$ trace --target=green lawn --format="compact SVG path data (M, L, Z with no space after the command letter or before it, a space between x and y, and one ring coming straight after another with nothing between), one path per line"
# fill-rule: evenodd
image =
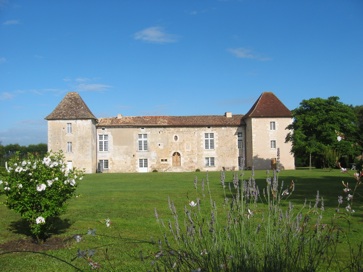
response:
M78 197L69 201L67 212L63 215L59 224L59 232L52 237L59 237L68 242L66 248L62 249L45 251L41 253L27 252L16 253L0 252L0 271L77 271L69 263L83 271L89 269L85 260L78 258L72 261L77 255L77 250L97 249L93 259L101 264L105 271L147 271L153 258L146 258L155 252L156 248L150 241L156 241L163 236L160 227L156 221L154 209L156 208L160 217L167 220L170 216L168 204L169 197L181 213L190 200L196 200L196 193L194 187L194 181L196 177L199 184L208 177L211 193L217 205L222 205L224 198L219 172L204 173L199 171L194 173L145 173L123 174L98 174L86 175L77 191ZM355 182L352 176L353 172L346 174L336 170L315 169L310 171L306 169L282 171L279 175L279 182L283 181L286 187L293 179L296 187L294 192L289 199L294 205L302 205L306 200L314 203L318 190L320 196L324 198L325 214L325 221L334 216L337 205L338 195L344 195L342 181L348 182L353 186ZM0 244L27 238L19 215L2 205L0 205ZM350 240L357 244L363 240L361 227L363 207L362 187L359 187L355 195L353 208L355 212L351 219L349 234ZM266 171L255 171L255 178L261 192L266 186ZM233 178L233 172L226 172L226 182L231 182ZM78 244L72 237L78 234L82 235L82 240ZM251 171L245 171L242 179L248 179L251 175ZM345 220L341 220L341 224L348 232L348 225ZM112 223L110 228L106 227L105 221L108 217ZM86 235L89 229L95 230L96 235ZM145 258L144 262L140 261L140 251ZM0 202L4 201L4 196L0 196ZM342 205L341 212L345 211Z

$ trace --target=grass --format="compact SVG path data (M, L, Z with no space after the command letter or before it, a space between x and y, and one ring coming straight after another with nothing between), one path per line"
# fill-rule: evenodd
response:
M168 197L172 200L178 210L182 213L185 205L196 198L193 179L197 178L199 182L206 178L207 173L197 172L194 173L144 173L122 174L97 174L87 175L80 185L77 192L79 196L69 201L67 212L61 218L60 231L52 236L70 240L66 248L46 251L41 253L27 252L16 253L0 252L0 266L2 271L77 271L69 263L79 268L83 271L89 269L87 262L80 258L76 258L78 249L82 250L97 249L93 259L101 264L105 271L146 271L151 268L150 263L157 247L150 242L157 241L163 234L155 218L154 209L156 208L160 217L167 219L171 217L168 205ZM328 224L333 216L339 219L339 223L349 234L349 241L357 245L363 240L363 232L361 228L363 207L362 188L358 188L355 196L353 208L356 212L348 220L343 216L344 204L341 208L341 216L336 214L335 210L338 203L338 196L343 194L342 180L354 185L353 173L345 174L338 170L312 169L282 171L279 175L279 182L284 181L286 187L293 179L295 183L295 191L288 199L295 205L302 205L306 200L314 203L317 191L324 200L325 211L324 217ZM2 205L0 211L0 244L28 237L22 226L20 216ZM220 172L209 172L208 177L212 196L218 205L224 202L224 196L220 181ZM266 187L266 171L255 171L255 179L261 191ZM338 254L342 260L349 258L349 254L346 239L342 239ZM226 172L226 182L231 182L233 178L233 172ZM81 242L77 243L72 237L78 234L82 236ZM242 179L248 179L252 171L245 171ZM108 218L112 221L111 227L107 228L104 221ZM95 230L96 236L86 235L89 229ZM141 251L144 258L144 263L139 259ZM4 200L4 196L0 196L0 202Z

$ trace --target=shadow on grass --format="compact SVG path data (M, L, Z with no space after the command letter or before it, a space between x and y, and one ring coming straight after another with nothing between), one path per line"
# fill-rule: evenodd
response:
M50 231L47 234L47 238L51 237L53 235L58 235L66 232L68 228L72 225L72 222L68 219L62 219L58 217L54 217L56 218L52 218ZM20 234L25 235L29 237L33 237L30 231L30 227L29 222L23 219L19 219L21 220L10 222L8 230L16 234Z
M320 198L324 199L324 206L334 209L338 207L338 196L344 196L344 203L343 208L347 204L346 199L346 193L344 193L343 188L342 181L349 182L349 185L352 191L357 183L353 176L354 172L350 171L349 173L343 174L339 172L326 169L320 169L313 171L308 170L304 171L297 171L295 176L293 171L288 175L278 176L278 189L281 191L289 186L291 181L294 181L295 185L295 189L293 193L287 197L283 197L282 200L287 199L297 204L302 204L305 202L314 204L318 193ZM363 210L363 185L356 188L354 200L354 208L356 212ZM267 186L265 177L258 176L255 180L261 194ZM232 180L231 182L232 177L230 176L225 182L227 190L227 197L233 196L228 191L229 187L234 188ZM239 176L239 181L243 180L248 181L249 174L244 177ZM281 186L283 181L283 189ZM235 193L235 189L231 191ZM362 216L356 214L354 216Z

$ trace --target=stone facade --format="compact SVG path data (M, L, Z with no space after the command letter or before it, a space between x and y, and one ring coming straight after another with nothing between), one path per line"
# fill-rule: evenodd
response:
M288 131L284 130L292 121L291 112L271 93L263 93L246 115L235 115L231 113L215 116L149 116L127 117L120 115L114 117L96 119L78 93L71 92L67 94L51 114L46 117L48 124L48 149L54 151L63 150L69 166L84 169L87 173L104 172L149 172L153 171L178 172L199 170L204 171L237 170L245 167L259 169L272 169L278 159L281 166L286 169L294 169L294 159L290 152L292 144L284 142Z

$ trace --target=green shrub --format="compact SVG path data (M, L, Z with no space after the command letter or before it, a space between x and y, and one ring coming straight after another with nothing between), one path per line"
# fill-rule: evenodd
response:
M52 221L65 211L65 202L74 195L78 182L83 176L83 171L75 169L68 170L62 153L48 153L43 159L35 157L31 155L26 159L21 159L18 154L13 157L6 166L7 172L0 182L0 193L6 194L6 199L5 204L8 208L20 213L21 217L29 223L30 231L35 239L39 242L44 241L47 237L52 226Z
M199 184L196 178L194 182L196 198L183 208L183 213L177 212L177 208L169 198L169 207L172 217L168 219L162 219L155 209L155 214L163 232L163 239L160 239L153 263L153 270L158 271L304 271L315 271L324 264L328 268L333 258L339 235L339 230L333 225L323 224L324 201L317 192L316 201L312 204L305 203L302 208L296 209L292 203L287 200L296 187L293 182L286 187L278 183L277 172L272 176L266 179L266 187L261 193L257 186L253 176L248 180L240 180L237 172L231 182L226 183L224 171L221 175L221 185L224 195L224 203L214 201L209 189L208 177Z

